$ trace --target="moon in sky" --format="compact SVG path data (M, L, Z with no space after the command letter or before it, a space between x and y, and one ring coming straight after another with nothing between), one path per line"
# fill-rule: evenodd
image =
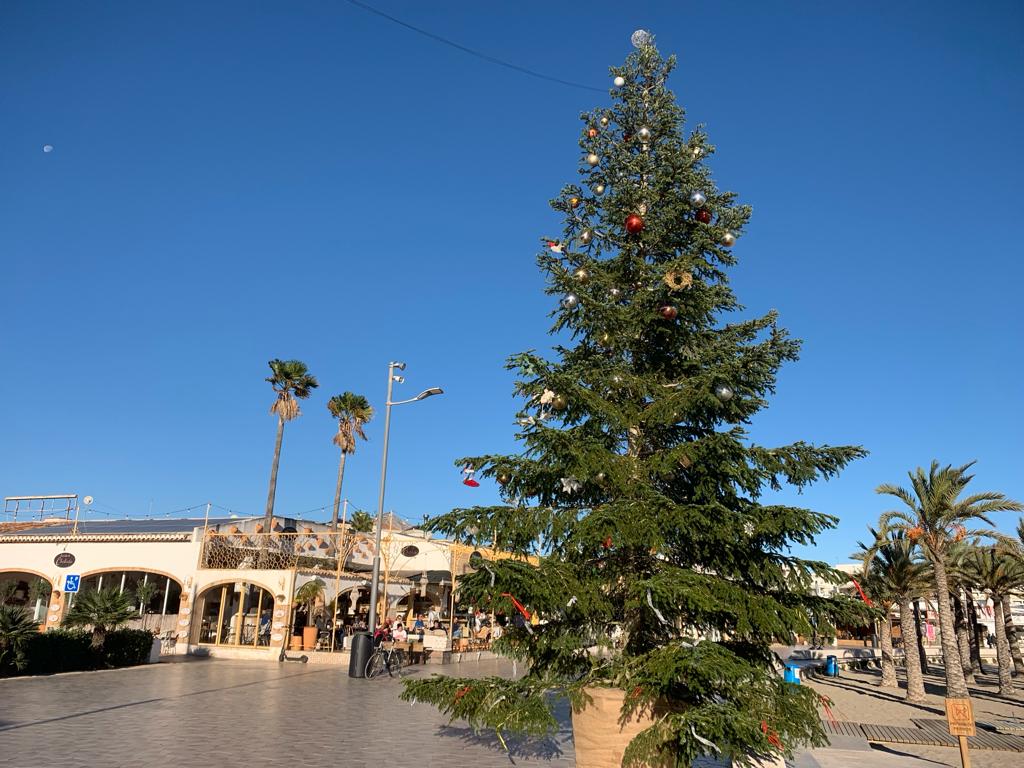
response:
M46 153L51 153L54 148L51 144L47 144L43 146L43 152Z

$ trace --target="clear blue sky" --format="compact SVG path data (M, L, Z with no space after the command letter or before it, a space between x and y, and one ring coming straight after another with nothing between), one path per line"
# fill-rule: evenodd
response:
M100 510L129 514L161 513L210 500L248 514L263 510L274 432L266 363L272 357L304 359L323 384L286 433L276 509L290 515L331 504L337 457L325 401L346 388L382 405L389 358L408 362L406 396L439 384L447 395L394 411L388 507L411 518L497 497L492 485L466 489L451 461L460 455L513 449L511 381L502 361L511 352L547 344L549 299L533 262L538 238L559 224L546 201L576 175L578 114L609 99L495 67L382 20L345 2L63 3L38 1L0 6L0 243L2 264L0 494L92 493ZM880 2L847 4L730 2L444 3L372 0L383 10L485 52L567 79L608 87L607 67L623 61L633 29L647 27L681 62L671 84L694 122L705 122L719 153L712 161L717 181L755 209L748 233L738 244L734 288L752 313L777 307L786 326L805 342L802 360L783 371L774 403L752 426L760 444L806 441L865 444L872 456L798 499L843 519L815 554L842 561L885 504L872 490L920 463L978 461L976 485L1023 498L1020 283L1023 277L1020 214L1024 6L1018 3ZM345 494L365 509L376 505L382 418L349 464Z

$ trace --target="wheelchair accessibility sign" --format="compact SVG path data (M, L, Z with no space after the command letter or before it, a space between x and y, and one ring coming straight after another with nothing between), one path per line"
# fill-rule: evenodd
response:
M64 581L64 591L67 593L78 593L81 579L81 575L66 574Z

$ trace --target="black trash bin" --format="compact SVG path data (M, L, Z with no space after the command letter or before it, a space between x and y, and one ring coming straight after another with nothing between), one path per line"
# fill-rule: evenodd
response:
M365 632L360 632L352 635L350 639L350 662L348 676L354 678L364 678L366 665L373 652L373 643L371 635Z

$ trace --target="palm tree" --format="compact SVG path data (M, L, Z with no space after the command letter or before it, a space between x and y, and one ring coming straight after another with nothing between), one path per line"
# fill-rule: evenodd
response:
M349 526L352 531L358 533L368 533L372 531L374 527L374 518L368 512L361 510L357 510L352 516L349 522Z
M341 453L338 471L334 504L331 526L331 531L337 531L337 526L343 479L347 455L356 453L356 436L367 440L363 428L372 418L375 413L365 397L347 391L341 394L331 397L327 404L328 409L333 417L338 420L338 428L332 442L340 448Z
M319 579L314 578L301 586L296 592L294 601L297 609L301 607L305 607L306 613L306 623L311 626L313 623L315 605L325 594L325 583Z
M954 542L947 554L947 573L949 581L950 592L947 597L952 607L954 624L961 665L966 683L974 683L974 677L971 650L972 649L971 636L967 624L968 616L965 610L963 597L966 581L960 568L963 559L971 549L971 545L963 541L956 541L954 536Z
M272 387L276 394L276 398L270 409L270 413L278 415L278 423L265 517L264 533L271 532L280 455L285 422L293 420L301 414L298 399L307 399L318 384L316 378L308 373L308 368L303 362L296 360L283 361L277 358L268 362L273 374L265 379Z
M104 590L92 590L79 593L75 599L63 622L65 626L75 627L92 626L92 646L97 649L102 649L108 631L114 629L132 619L136 614L137 609L130 594L120 592L116 587Z
M899 531L893 531L884 536L869 527L874 540L870 547L858 542L861 549L854 557L863 563L868 594L879 602L886 611L886 622L883 633L882 651L883 661L883 685L895 685L895 669L891 670L891 677L886 677L886 654L893 655L891 637L891 606L898 605L907 679L907 702L920 703L926 700L920 656L917 651L915 624L912 603L928 589L930 579L926 565L920 561L915 544Z
M0 671L6 664L10 663L20 667L20 651L27 640L38 632L38 625L27 610L21 606L9 605L0 605Z
M1024 505L995 492L983 492L961 499L960 495L974 476L965 474L974 462L955 468L950 465L940 468L937 461L933 461L927 474L921 467L909 475L911 486L910 490L891 484L882 484L876 489L877 493L891 495L903 502L907 508L884 513L880 520L883 535L892 530L900 530L920 545L925 556L932 565L940 624L941 643L948 698L968 698L969 694L959 655L949 596L949 581L946 566L947 553L954 542L969 536L1000 537L994 530L969 530L968 526L978 519L993 527L988 516L990 512L1023 510Z
M982 548L978 547L965 557L963 567L965 575L978 588L988 593L994 604L994 618L996 638L999 685L999 694L1004 695L1013 695L1013 665L1006 628L1003 598L1024 585L1024 565L1004 547L993 546Z
M137 584L134 591L134 597L138 604L138 612L141 619L141 625L144 630L146 626L146 619L145 612L146 606L150 603L160 590L154 582L144 581Z

